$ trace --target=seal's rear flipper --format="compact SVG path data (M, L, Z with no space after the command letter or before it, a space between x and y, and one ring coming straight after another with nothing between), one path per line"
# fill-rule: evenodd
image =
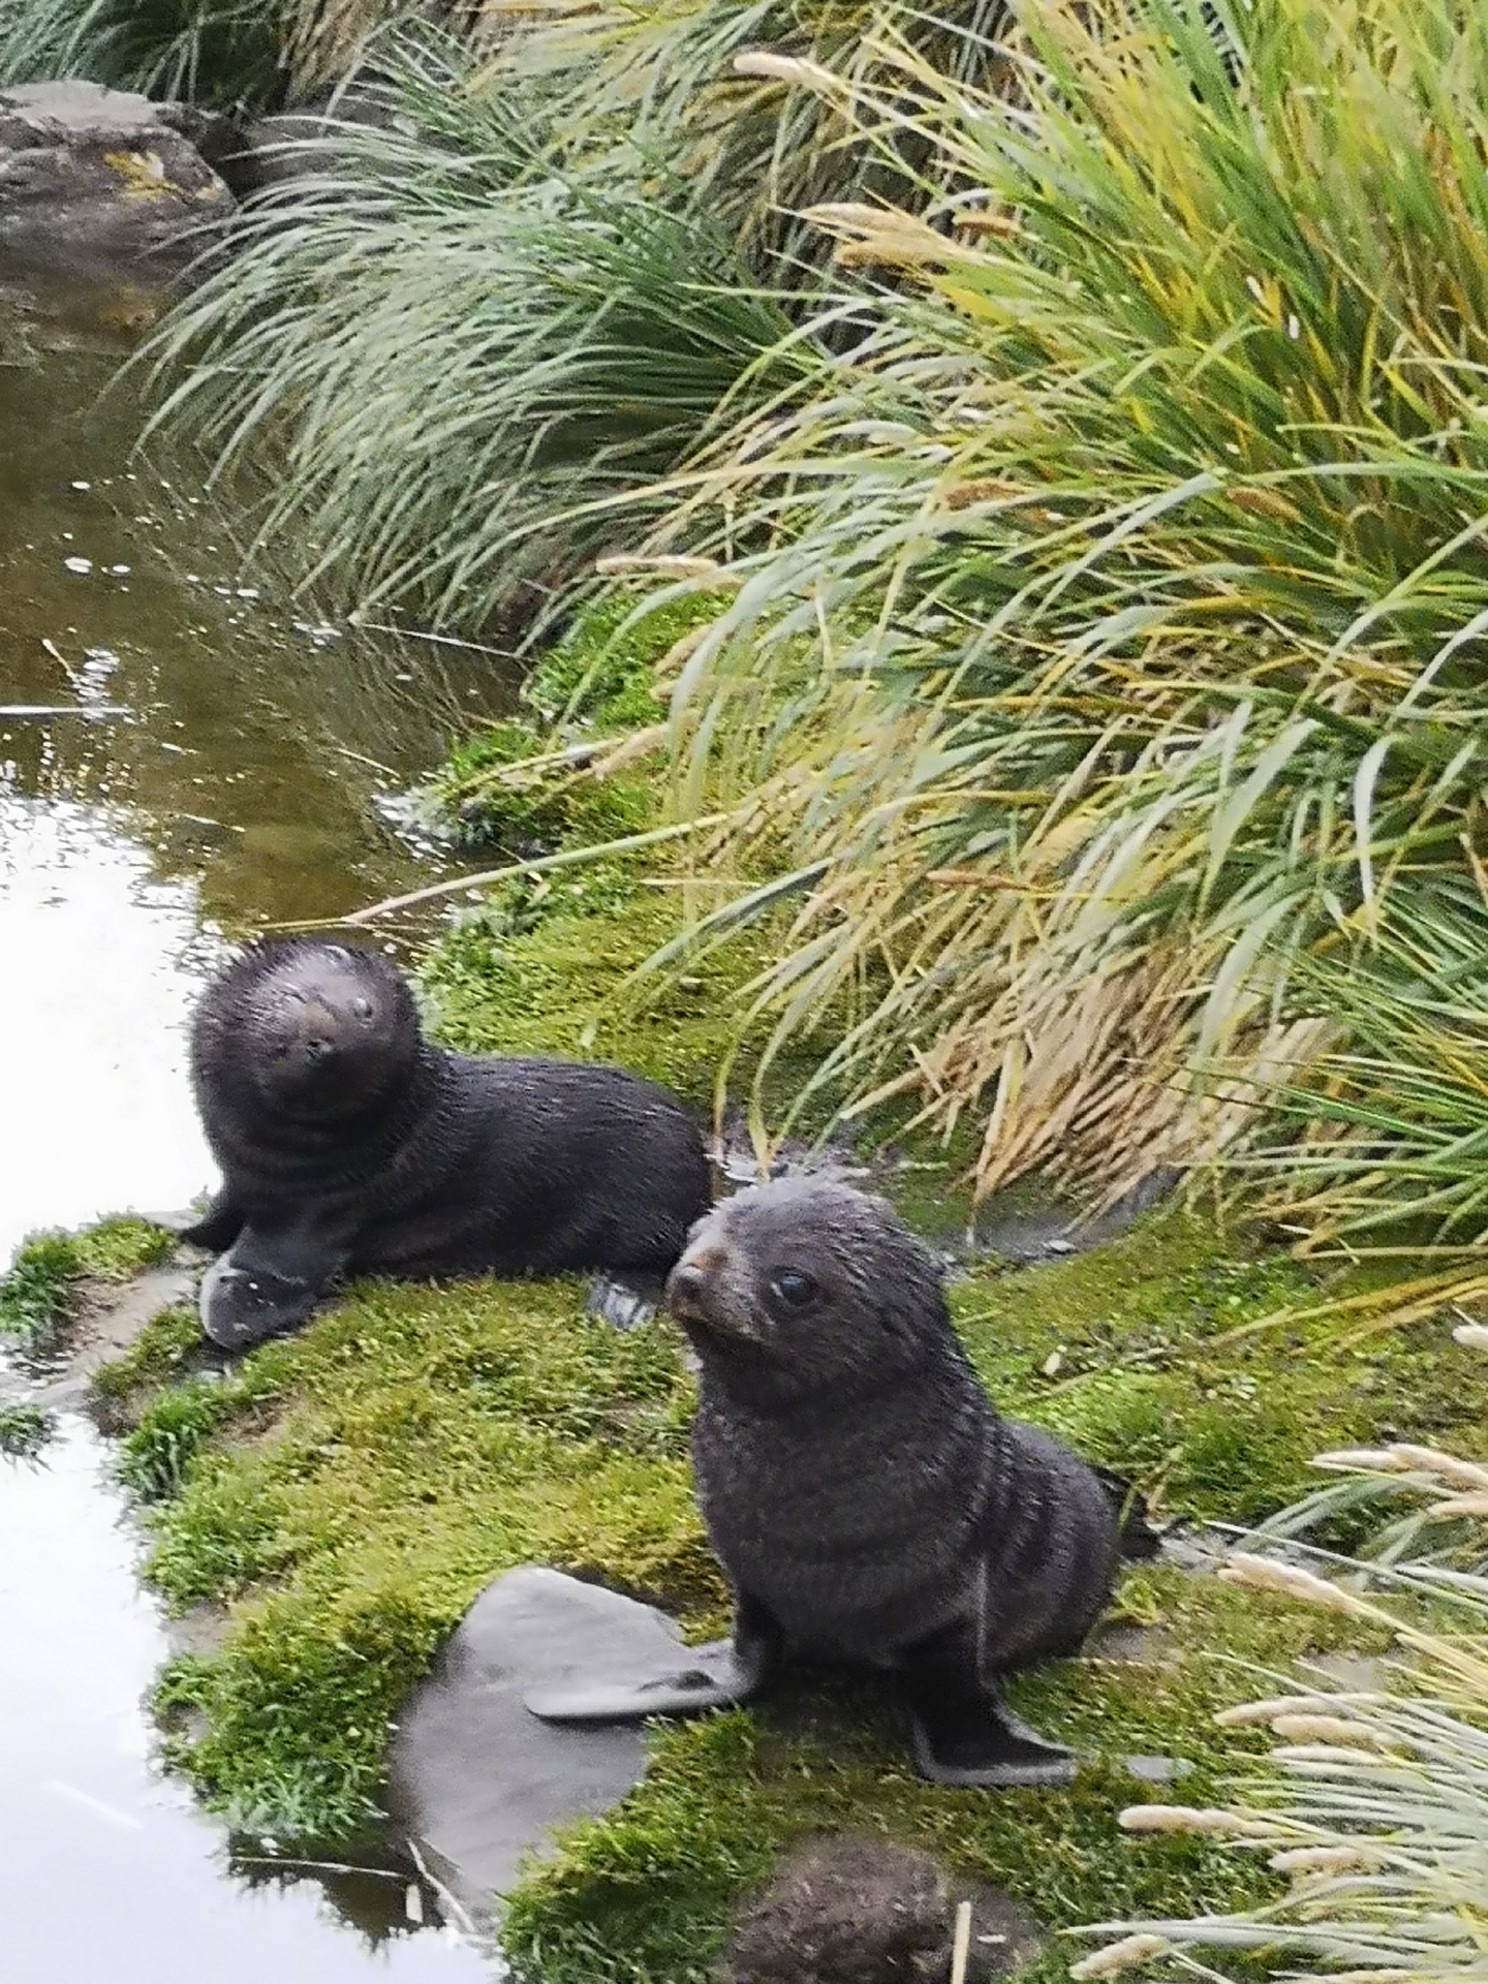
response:
M689 1650L690 1666L645 1678L583 1680L578 1677L533 1690L523 1698L529 1711L544 1721L575 1723L605 1723L634 1721L657 1715L683 1715L740 1705L759 1691L759 1672L740 1661L730 1640Z
M591 1287L585 1309L586 1314L609 1322L618 1330L627 1331L641 1326L653 1318L659 1307L664 1283L662 1277L634 1270L613 1270L597 1276Z
M970 1613L951 1619L903 1651L903 1667L912 1719L914 1752L919 1771L931 1781L953 1785L999 1787L1068 1785L1077 1773L1073 1753L1044 1739L1016 1718L1006 1704L998 1675L983 1671L980 1615Z

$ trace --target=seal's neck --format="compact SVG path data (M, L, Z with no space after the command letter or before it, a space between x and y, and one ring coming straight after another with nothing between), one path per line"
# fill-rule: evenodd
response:
M813 1423L840 1424L844 1413L868 1414L916 1389L958 1396L969 1385L985 1398L954 1335L898 1345L894 1355L884 1355L823 1377L767 1349L739 1339L695 1341L700 1361L700 1387L705 1401L723 1412L808 1430Z

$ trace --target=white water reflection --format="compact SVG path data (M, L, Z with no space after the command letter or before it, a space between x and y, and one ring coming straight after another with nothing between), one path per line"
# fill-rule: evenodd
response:
M473 1984L491 1975L472 1950L436 1930L384 1940L374 1948L339 1919L314 1880L252 1891L226 1874L220 1832L196 1812L186 1791L150 1766L151 1732L141 1703L168 1650L156 1606L137 1586L133 1535L123 1520L108 1453L90 1424L69 1417L36 1468L0 1461L0 1890L5 1916L0 1975L13 1984L265 1984Z
M192 887L152 881L147 855L101 813L68 800L26 797L0 787L0 1042L4 1042L4 1137L0 1141L0 1263L31 1230L75 1226L113 1211L183 1208L215 1176L192 1105L186 1074L185 1022L214 947L196 927Z

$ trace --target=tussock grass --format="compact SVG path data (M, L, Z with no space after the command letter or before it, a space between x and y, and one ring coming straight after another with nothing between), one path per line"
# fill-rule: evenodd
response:
M1488 1088L1482 1064L1488 1024L1488 911L1478 873L1421 882L1396 895L1372 945L1359 956L1323 954L1297 973L1296 1004L1331 1018L1342 1042L1322 1057L1305 1083L1280 1072L1256 1094L1268 1120L1268 1142L1239 1168L1303 1237L1306 1252L1400 1257L1459 1276L1457 1288L1444 1287L1441 1299L1464 1298L1483 1283L1482 1256L1488 1237Z
M229 258L164 325L155 350L173 383L157 419L188 427L222 472L272 455L261 526L264 539L294 536L315 546L306 581L346 589L361 607L413 602L445 627L484 628L511 603L541 608L547 586L601 552L616 532L607 501L673 470L727 400L758 405L798 372L783 301L752 282L730 231L668 160L614 140L583 155L558 137L556 85L484 91L459 45L428 30L387 43L391 129L349 124L336 132L334 157L242 214Z
M839 56L853 75L874 71L863 30L888 20L949 77L986 75L1004 0L957 0L942 17L895 0L840 6L666 0L640 12L626 5L482 8L454 35L404 21L365 44L370 69L358 82L397 128L337 125L316 170L257 205L236 230L230 257L163 329L155 349L173 383L164 414L196 432L224 472L245 458L268 463L264 536L312 550L306 579L341 587L356 604L407 603L448 627L485 628L497 614L541 609L545 590L671 503L651 486L688 460L722 412L764 408L804 370L791 325L809 302L834 339L854 320L856 287L823 280L824 240L799 215L812 201L904 191L936 167L932 147L911 131L877 143L840 111L766 74L735 75L734 55L753 46Z
M819 1072L856 1113L908 1092L938 1127L979 1125L978 1190L1039 1167L1119 1193L1161 1164L1197 1162L1253 1126L1255 1089L1222 1077L1301 1068L1329 1041L1331 1016L1299 1013L1290 998L1296 962L1328 945L1351 958L1392 902L1469 869L1488 751L1478 680L1488 598L1481 539L1488 517L1487 21L1458 0L1272 0L1217 11L1195 0L1057 0L1020 11L999 89L953 82L889 33L875 40L871 81L785 63L775 69L885 143L911 129L933 147L920 204L823 203L812 214L848 263L894 277L860 307L861 340L846 356L821 353L810 389L732 432L685 487L658 547L715 554L730 606L682 670L675 707L679 805L710 812L731 778L736 817L707 860L727 872L764 826L789 848L780 873L702 923L702 941L720 940L794 891L800 909L782 956L753 987L782 1044L840 996L856 1016Z
M587 155L627 130L640 156L668 155L737 240L756 275L772 276L779 261L820 260L821 236L801 221L804 210L824 198L877 198L911 190L936 174L940 161L934 143L902 122L894 130L865 128L838 97L795 90L771 65L791 56L830 65L852 83L882 75L877 36L889 29L951 81L981 82L1000 69L994 37L1012 12L1006 0L951 0L932 10L904 0L660 0L642 10L605 0L560 0L536 20L521 0L502 0L482 11L475 43L495 43L481 71L483 84L522 98L538 82L557 87L555 128L566 151ZM633 166L622 154L609 161L628 175ZM769 58L735 67L763 49Z
M1293 1975L1364 1978L1395 1984L1481 1977L1483 1964L1483 1853L1488 1831L1488 1726L1488 1580L1481 1571L1482 1519L1488 1508L1488 1468L1446 1453L1400 1448L1328 1458L1366 1484L1388 1479L1415 1492L1424 1528L1476 1526L1476 1569L1450 1569L1415 1554L1397 1554L1380 1597L1257 1557L1239 1557L1225 1576L1252 1589L1286 1591L1329 1612L1393 1634L1399 1655L1375 1685L1344 1692L1304 1675L1265 1699L1221 1714L1224 1726L1268 1729L1279 1742L1213 1807L1137 1806L1122 1813L1122 1825L1138 1834L1219 1839L1287 1879L1287 1891L1268 1905L1229 1913L1102 1924L1107 1946L1074 1967L1075 1979L1092 1979L1143 1966L1216 1977L1210 1963L1262 1951Z
M346 73L381 26L401 11L395 0L0 0L0 84L79 77L114 87L206 106L274 108L287 96L300 98Z

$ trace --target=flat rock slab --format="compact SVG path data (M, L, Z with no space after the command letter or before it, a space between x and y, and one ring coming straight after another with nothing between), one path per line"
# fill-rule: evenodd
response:
M234 203L227 188L172 119L170 109L139 95L71 80L0 88L0 280L8 284L166 281L207 245L210 228L231 213Z
M673 1623L656 1608L547 1568L527 1565L498 1578L481 1594L400 1711L387 1763L392 1816L431 1859L440 1878L473 1916L485 1917L529 1850L542 1850L554 1826L609 1810L639 1782L646 1768L647 1739L642 1727L570 1728L541 1722L524 1706L524 1695L535 1686L578 1677L602 1681L675 1666L683 1643Z
M64 1349L52 1365L49 1380L29 1395L44 1408L76 1407L88 1401L91 1382L98 1371L124 1353L158 1314L192 1301L196 1276L187 1266L172 1264L143 1271L124 1284L89 1281L74 1293L75 1314L65 1329Z

